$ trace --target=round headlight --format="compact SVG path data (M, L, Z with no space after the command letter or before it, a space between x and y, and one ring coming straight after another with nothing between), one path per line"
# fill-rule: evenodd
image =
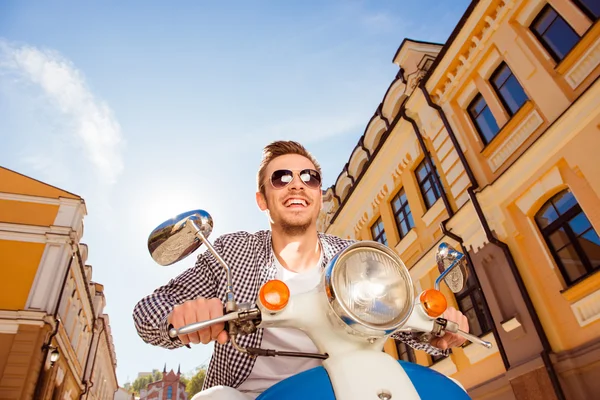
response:
M330 305L335 314L348 326L359 332L371 335L386 335L400 328L413 310L414 289L408 270L398 256L388 247L374 241L360 241L349 246L334 257L326 268L325 275L325 285Z

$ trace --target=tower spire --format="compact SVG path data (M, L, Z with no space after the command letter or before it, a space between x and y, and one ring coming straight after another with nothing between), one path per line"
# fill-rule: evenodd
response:
M178 368L177 375L180 376L181 374L180 369L180 365L179 363Z
M163 374L166 374L167 370L166 372L166 362L164 365Z

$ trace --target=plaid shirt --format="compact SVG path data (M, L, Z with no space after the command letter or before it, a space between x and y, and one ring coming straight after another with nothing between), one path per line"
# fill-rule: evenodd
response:
M140 337L147 343L171 349L184 346L179 339L172 340L168 335L167 317L175 305L200 297L225 299L226 282L225 271L208 250L198 256L196 264L137 303L134 309L133 316L136 328ZM232 280L237 302L255 303L261 286L277 275L272 248L270 231L260 231L255 233L240 232L224 235L216 239L213 245L217 251L232 269ZM255 359L234 349L230 343L222 345L215 342L212 356L204 383L204 389L218 385L237 387L247 379L254 366ZM323 268L332 257L355 241L345 240L328 234L318 233L323 251ZM393 337L404 342L414 348L425 351L433 355L447 355L447 351L442 351L428 344L419 343L408 333L395 333ZM256 333L238 337L238 343L244 347L260 347L262 340L262 329L258 329Z

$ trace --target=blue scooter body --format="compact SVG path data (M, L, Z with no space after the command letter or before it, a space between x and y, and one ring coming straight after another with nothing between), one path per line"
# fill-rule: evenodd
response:
M293 376L274 385L259 396L256 400L298 400L302 399L325 400L335 400L333 389L326 370L320 366ZM402 361L398 361L410 379L420 397L424 400L444 398L446 400L466 400L470 399L466 392L450 379L434 370L414 363Z

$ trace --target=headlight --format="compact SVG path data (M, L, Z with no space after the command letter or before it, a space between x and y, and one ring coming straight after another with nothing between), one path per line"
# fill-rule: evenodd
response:
M413 309L414 289L408 270L398 256L388 247L374 241L361 241L351 245L336 255L326 267L324 277L325 288L331 308L335 315L356 332L372 336L384 336L400 328L408 318Z

